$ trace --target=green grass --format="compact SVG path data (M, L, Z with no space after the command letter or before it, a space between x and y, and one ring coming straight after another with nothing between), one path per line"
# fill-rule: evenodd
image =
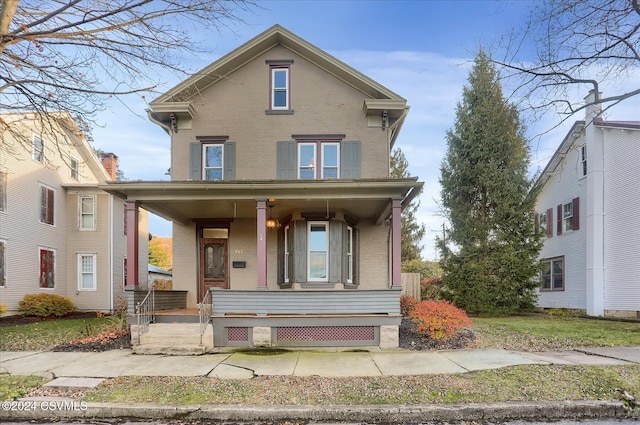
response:
M48 350L57 345L69 342L75 339L84 337L96 334L108 328L113 324L109 317L96 318L86 319L73 319L45 320L38 322L29 324L0 327L0 351L43 351Z
M521 316L490 318L474 318L474 331L481 336L480 346L522 350L527 349L534 351L564 349L582 346L640 346L640 322L624 322L581 318L561 317L542 315Z
M523 401L603 400L618 400L620 388L636 395L640 394L640 365L622 366L547 366L533 365L453 375L397 376L354 378L284 377L261 377L248 380L223 380L201 377L180 378L170 377L120 377L107 381L83 399L91 402L139 403L151 402L178 404L230 404L275 405L292 404L329 405L451 403L469 403Z
M27 395L31 389L39 387L47 381L45 378L37 376L18 376L0 375L0 401L10 401Z

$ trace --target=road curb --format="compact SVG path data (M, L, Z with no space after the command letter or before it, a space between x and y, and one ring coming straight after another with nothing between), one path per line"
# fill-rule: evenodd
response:
M192 405L140 404L88 403L76 401L74 406L67 406L67 410L40 409L4 410L0 411L0 419L24 419L31 420L54 419L103 418L207 420L229 421L330 421L353 422L436 422L525 420L542 419L548 420L555 419L618 418L631 417L621 402L605 401L522 402L481 404L415 405L347 406L343 405L331 406L258 406L220 405Z

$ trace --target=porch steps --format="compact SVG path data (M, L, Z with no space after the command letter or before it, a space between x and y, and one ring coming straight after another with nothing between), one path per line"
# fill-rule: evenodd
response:
M211 324L208 324L200 344L200 327L199 323L151 323L147 332L140 336L140 342L133 347L134 353L139 354L191 355L202 355L213 349L213 332Z

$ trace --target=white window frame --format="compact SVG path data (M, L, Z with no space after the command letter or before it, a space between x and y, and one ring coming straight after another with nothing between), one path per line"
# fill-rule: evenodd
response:
M39 289L53 290L56 288L57 274L57 250L49 247L39 246L37 250L38 256L37 260L38 268L38 285ZM41 286L41 278L40 273L42 269L41 264L41 251L48 251L53 253L53 287L45 287Z
M79 174L80 162L76 157L72 156L71 155L69 159L70 173L70 177L74 180L79 181Z
M562 215L563 213L562 222L562 227L563 233L573 231L573 201L569 201L562 204Z
M96 231L96 213L97 199L95 195L78 195L78 218L79 222L78 224L79 230L84 231ZM92 212L88 213L83 210L84 203L83 202L84 199L91 199L93 208ZM84 227L84 216L91 216L91 227Z
M44 151L45 147L43 139L34 134L33 136L32 143L32 159L38 162L43 163L44 163ZM40 146L40 150L36 149L36 140L39 141Z
M328 178L329 179L340 179L340 143L336 142L325 142L320 144L321 158L321 169L322 179ZM329 147L334 145L336 149L336 166L327 166L325 163L325 147ZM325 169L334 169L337 171L335 172L336 176L334 177L325 177Z
M346 278L346 283L353 283L353 226L347 226L347 247L346 251L347 261L347 269L348 267Z
M329 274L329 222L323 221L309 221L307 224L307 280L309 282L328 282ZM312 252L324 252L325 254L324 275L326 276L323 278L311 278L311 256ZM312 251L311 246L311 230L313 226L318 226L320 225L324 227L325 239L325 251L320 251L316 250Z
M284 267L284 271L283 278L285 283L289 283L289 245L288 238L290 230L290 226L286 225L284 228L284 259L283 263Z
M224 143L202 143L202 179L211 181L218 180L224 180ZM207 149L211 147L220 148L221 152L221 162L220 166L212 167L206 167L207 155ZM207 170L216 170L220 169L220 179L207 179Z
M311 169L313 173L313 179L317 179L317 144L314 142L306 142L302 143L298 143L297 152L297 174L298 179L301 179L301 172L304 168L306 170ZM307 164L303 166L300 162L301 155L301 151L303 146L311 146L313 149L313 157L311 163Z
M272 66L271 69L271 106L270 104L272 110L290 110L290 91L289 89L290 83L289 76L290 78L289 67L283 66ZM285 76L285 87L275 87L276 73L280 72L284 72ZM278 106L275 104L276 100L275 101L276 96L274 95L278 92L285 92L285 106Z
M40 183L40 194L39 211L39 215L40 223L51 226L55 226L55 208L56 190L49 186ZM48 223L46 220L49 207L48 196L45 201L43 198L43 189L51 191L52 195L51 200L52 205L51 210L52 212L51 223ZM42 220L43 216L43 207L44 209L44 215L45 221Z
M97 291L97 253L77 253L78 286L78 291ZM83 258L92 258L92 268L89 272L85 272L83 265ZM89 288L83 286L85 275L90 275L91 285Z
M0 239L0 262L2 266L0 269L0 287L6 287L7 277L7 241L3 239Z
M587 165L587 149L586 145L582 145L580 149L581 161L581 173L582 177L587 176L587 170L588 172Z
M547 211L543 211L545 212L539 213L539 223L540 227L545 235L546 235L548 226L548 220Z

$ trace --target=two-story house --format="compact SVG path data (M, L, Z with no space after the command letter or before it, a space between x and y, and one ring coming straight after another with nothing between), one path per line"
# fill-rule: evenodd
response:
M99 189L98 185L115 179L117 156L108 153L99 159L74 121L68 113L53 113L43 117L32 114L0 114L1 145L0 150L0 303L6 305L9 314L17 312L19 301L27 294L50 293L69 297L80 310L113 311L124 291L126 257L126 242L123 201ZM146 271L146 234L141 234L140 268ZM144 232L146 228L146 214L142 212L140 228Z
M187 291L187 309L203 303L212 307L215 346L271 344L276 345L366 345L398 346L401 209L416 195L423 184L415 179L392 179L389 173L390 153L409 109L406 100L277 24L150 102L149 119L166 130L171 139L171 182L110 183L102 188L126 200L132 218L140 206L173 222L173 289ZM129 258L136 243L131 240Z
M635 212L640 209L640 187L637 176L637 165L640 160L640 121L621 122L601 119L598 106L588 107L585 119L574 124L543 171L537 183L542 187L536 203L540 219L546 235L541 255L543 263L542 280L538 304L544 308L564 308L582 311L589 315L640 319L640 220ZM593 91L586 99L590 104L594 98Z

